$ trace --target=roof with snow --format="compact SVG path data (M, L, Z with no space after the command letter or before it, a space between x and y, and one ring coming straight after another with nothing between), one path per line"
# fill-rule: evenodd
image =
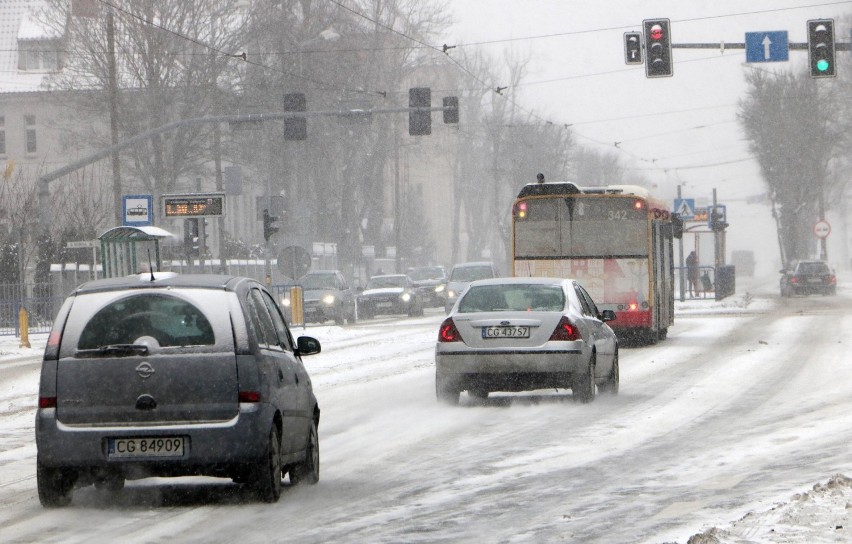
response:
M47 7L46 0L1 0L0 5L0 93L34 92L46 89L46 79L49 74L44 71L34 71L30 72L18 70L19 42L36 41L57 38L55 34L40 23L35 15L38 10Z

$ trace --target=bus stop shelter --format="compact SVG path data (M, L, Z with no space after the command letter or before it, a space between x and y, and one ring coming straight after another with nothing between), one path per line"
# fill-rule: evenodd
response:
M104 278L124 276L137 273L143 270L143 266L153 271L161 271L161 264L160 241L176 237L172 233L162 228L151 226L119 226L108 230L99 236L101 248L101 259Z

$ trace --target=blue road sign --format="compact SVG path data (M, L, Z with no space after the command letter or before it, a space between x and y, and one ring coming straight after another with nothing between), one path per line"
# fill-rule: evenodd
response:
M153 196L149 195L123 195L123 226L148 226L153 225Z
M682 220L692 220L695 214L695 201L691 197L686 199L674 199L673 212L678 214Z
M767 32L747 32L745 35L746 57L746 62L776 62L789 60L789 52L788 35L787 31L771 31Z

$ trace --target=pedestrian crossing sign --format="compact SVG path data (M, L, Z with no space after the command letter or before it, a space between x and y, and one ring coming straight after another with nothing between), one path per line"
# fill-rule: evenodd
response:
M679 215L682 220L692 220L695 214L695 201L691 198L679 199L674 199L673 211Z

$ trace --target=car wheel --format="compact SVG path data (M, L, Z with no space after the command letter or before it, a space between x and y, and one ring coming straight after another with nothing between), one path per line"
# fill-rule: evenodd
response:
M47 467L37 460L37 484L39 500L44 507L63 507L68 505L71 501L71 492L73 487L74 481L73 473L66 469Z
M609 393L613 395L617 395L619 391L620 373L619 363L618 348L616 347L612 364L612 368L609 376L606 382L598 386L601 392Z
M277 428L273 425L269 433L267 448L263 458L259 461L252 478L252 484L260 500L269 503L276 502L280 497L282 485L282 468L281 459L280 442Z
M585 371L574 376L573 381L572 393L575 400L584 403L589 403L595 400L596 386L594 376L596 358L595 354L593 354Z
M312 485L318 483L320 475L320 464L318 435L316 422L312 420L311 427L307 441L304 461L292 467L289 471L291 483L298 485L307 484Z
M460 390L447 384L442 381L436 380L436 396L438 401L451 405L459 405Z

